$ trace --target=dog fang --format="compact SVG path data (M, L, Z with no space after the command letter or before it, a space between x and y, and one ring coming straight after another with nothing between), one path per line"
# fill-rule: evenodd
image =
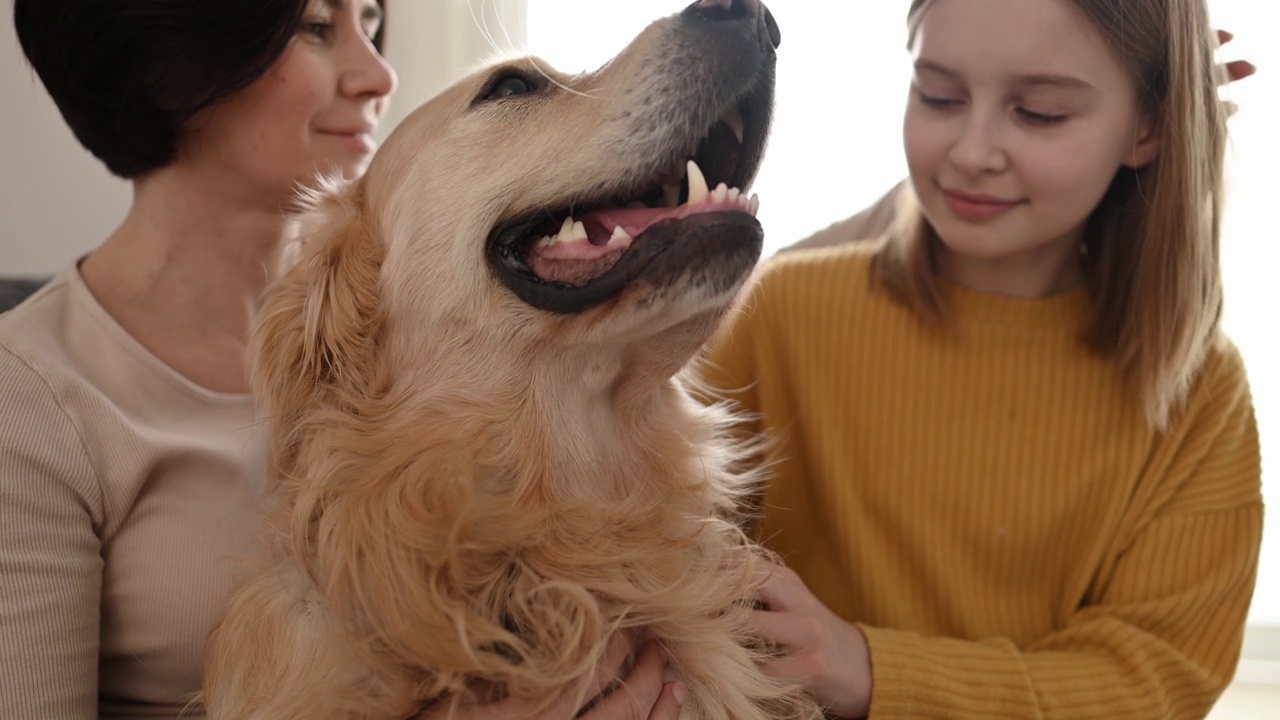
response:
M708 195L708 188L707 183L703 174L695 161L689 160L687 164L687 174L689 189L687 204L692 205L696 205L705 201Z

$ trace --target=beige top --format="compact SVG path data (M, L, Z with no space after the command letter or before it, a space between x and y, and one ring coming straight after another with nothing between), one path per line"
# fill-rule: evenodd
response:
M0 317L0 719L176 718L200 684L201 646L224 601L262 545L255 504L261 492L265 455L248 396L214 393L187 381L143 348L105 312L73 266L19 307Z

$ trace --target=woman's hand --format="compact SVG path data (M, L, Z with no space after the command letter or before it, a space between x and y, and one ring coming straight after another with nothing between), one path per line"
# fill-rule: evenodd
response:
M587 694L590 699L606 693L588 712L579 716L581 709L577 706L576 693L569 693L567 699L548 709L537 711L510 699L487 704L455 707L443 706L418 715L417 720L572 720L677 720L687 692L685 684L678 681L664 683L666 661L658 645L651 642L641 649L631 670L616 687L610 689L633 647L633 636L626 634L612 642L599 672Z
M765 609L755 611L755 627L760 637L777 648L781 656L762 667L765 673L779 681L801 685L831 714L843 718L862 718L868 714L873 683L869 650L865 638L860 630L831 611L817 599L795 572L785 567L767 565L762 568L765 579L760 589L760 599Z
M1256 66L1245 60L1238 60L1228 62L1223 65L1228 83L1240 80L1248 77L1256 73ZM1225 30L1218 30L1217 35L1220 46L1224 46L1230 42L1235 35Z
M612 690L590 711L581 716L580 720L677 720L687 692L685 684L678 681L663 683L666 666L666 660L657 644L651 641L640 651L635 664L620 686ZM574 717L576 713L562 717Z
M1256 73L1257 69L1253 64L1245 60L1236 60L1221 64L1222 74L1225 79L1225 84L1229 84L1249 77ZM1220 46L1224 46L1234 38L1233 34L1223 30L1218 30L1217 35ZM1229 116L1234 115L1238 108L1237 104L1231 101L1223 101Z

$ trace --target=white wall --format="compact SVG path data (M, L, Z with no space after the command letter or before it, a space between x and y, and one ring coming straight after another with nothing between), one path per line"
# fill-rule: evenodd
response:
M4 4L3 28L0 32L0 94L5 106L0 115L0 275L47 273L60 267L104 238L122 217L130 195L128 185L112 176L77 143L34 73L24 61L13 27L10 2Z
M22 55L12 24L11 3L3 3L0 18L0 135L0 276L52 273L94 247L111 232L125 214L132 193L128 184L111 176L99 162L79 146ZM491 34L502 51L523 40L519 19L524 0L401 0L390 4L387 55L400 76L400 88L381 131L384 135L410 111L459 76L463 70L489 55L494 46L488 41Z

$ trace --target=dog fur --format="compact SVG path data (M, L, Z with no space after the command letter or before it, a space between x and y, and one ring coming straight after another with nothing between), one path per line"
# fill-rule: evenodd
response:
M419 109L395 130L361 181L331 183L308 199L297 260L269 294L255 329L254 383L271 426L269 519L279 538L274 562L238 592L208 643L204 700L210 718L400 720L426 709L503 695L548 707L570 695L584 702L610 639L631 628L662 642L674 673L690 686L682 718L711 720L821 717L808 695L769 680L757 668L764 655L748 634L760 550L740 531L738 511L757 478L742 470L726 410L695 402L678 376L727 312L758 258L691 260L686 270L630 281L614 295L573 313L533 308L497 281L484 250L496 227L541 208L564 206L630 178L654 173L653 158L679 154L693 126L708 127L737 91L706 78L760 72L772 79L772 65L695 43L687 16L657 21L602 71L577 77L556 75L538 60L516 60L478 71ZM481 102L495 78L513 72L543 80L546 92L515 102ZM752 0L744 4L763 28L763 8Z

